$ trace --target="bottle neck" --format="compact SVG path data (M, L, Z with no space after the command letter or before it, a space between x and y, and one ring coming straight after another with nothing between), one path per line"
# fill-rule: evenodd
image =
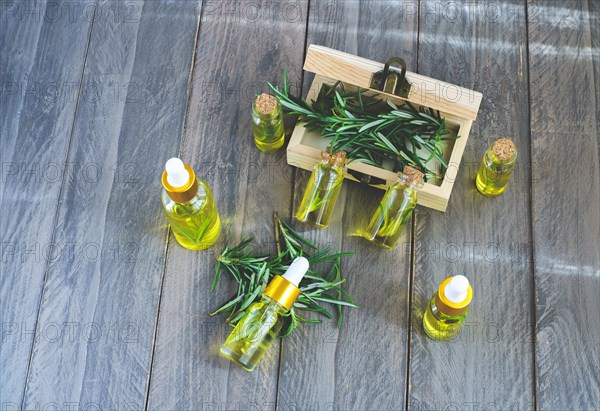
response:
M343 165L341 165L337 163L332 163L326 160L321 160L321 162L316 166L319 168L328 170L332 170L337 172L341 172L343 169Z
M276 300L268 295L264 294L261 298L263 302L272 306L280 313L283 314L288 312L289 310L281 304Z
M416 189L420 188L424 185L423 184L409 178L404 175L401 174L399 177L398 183L403 187L406 189L416 190Z
M468 305L464 307L460 308L454 308L447 305L442 301L438 292L436 292L433 297L435 305L438 311L443 314L450 317L458 316L462 314L468 310Z
M300 294L300 289L280 275L275 275L267 287L264 292L264 296L268 296L284 307L286 311L290 310Z
M507 159L504 160L498 157L491 148L489 148L486 153L487 156L490 162L494 164L505 166L507 166L515 163L516 159L516 153L511 157Z

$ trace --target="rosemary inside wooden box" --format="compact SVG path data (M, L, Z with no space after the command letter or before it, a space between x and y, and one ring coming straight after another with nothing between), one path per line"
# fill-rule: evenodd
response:
M333 143L334 149L343 149L349 153L350 162L345 171L345 178L365 183L385 190L399 179L397 174L406 164L421 169L427 175L427 181L419 191L418 204L441 211L446 209L470 131L478 112L482 97L481 93L405 70L402 90L409 90L405 95L390 93L387 87L378 87L375 81L388 71L389 64L384 64L321 46L309 45L304 69L316 74L306 99L290 95L289 86L272 87L287 112L298 116L298 120L287 147L287 161L291 165L310 171L319 160L321 152Z
M297 115L307 131L323 141L318 142L323 148L328 147L334 152L345 151L350 162L359 162L395 172L402 170L408 165L424 171L427 181L443 180L443 174L448 167L448 143L460 137L456 132L456 127L449 128L439 111L405 102L398 105L389 99L380 99L376 93L337 81L334 85L323 84L318 92L315 100L304 100L292 94L284 72L282 88L269 84L270 89L279 100L287 114Z

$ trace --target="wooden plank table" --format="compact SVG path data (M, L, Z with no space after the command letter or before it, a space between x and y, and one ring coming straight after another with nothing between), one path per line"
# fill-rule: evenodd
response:
M600 410L600 2L593 0L502 1L370 0L203 1L199 0L85 0L72 2L0 0L0 137L1 141L0 410L73 410L247 410L477 410L481 409ZM273 250L272 211L292 219L309 173L287 166L284 151L267 156L254 148L249 116L253 98L269 81L277 83L285 66L295 89L306 93L313 77L301 71L307 46L312 42L380 61L396 55L404 57L409 70L483 92L483 97L446 214L418 207L396 251L378 249L351 234L367 221L383 192L351 181L345 183L329 230L318 230L291 222L312 241L357 253L343 264L349 291L361 308L346 310L341 330L333 321L307 326L275 344L254 372L249 374L216 354L229 329L221 316L208 316L233 290L225 282L210 294L216 257L224 247L252 234L265 252ZM181 249L170 233L159 205L160 175L165 160L178 154L211 184L224 225L216 246L200 253ZM473 283L475 298L462 334L450 343L428 341L421 328L422 312L439 281L453 274L466 274ZM487 143L501 136L512 136L519 151L518 167L507 191L499 198L484 198L474 189L474 177Z

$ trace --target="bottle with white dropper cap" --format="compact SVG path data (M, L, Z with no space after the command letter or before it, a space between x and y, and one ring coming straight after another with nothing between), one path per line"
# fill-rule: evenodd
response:
M298 257L291 264L283 276L275 275L266 288L260 301L250 306L245 314L240 320L221 348L221 353L247 370L252 371L272 342L278 336L283 324L283 318L293 306L300 293L299 284L309 268L309 261L303 257Z
M176 239L183 247L193 250L200 250L212 246L216 241L220 233L220 220L210 188L204 180L197 178L193 169L178 158L172 158L166 163L162 178L162 184L164 188L161 198L162 205Z
M464 321L468 313L470 303L472 299L472 288L467 278L461 275L446 278L440 285L437 292L433 296L425 313L423 319L423 325L426 335L435 340L442 341L451 339L459 332Z

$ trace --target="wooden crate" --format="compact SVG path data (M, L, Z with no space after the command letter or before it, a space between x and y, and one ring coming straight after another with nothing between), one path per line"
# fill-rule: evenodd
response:
M343 82L347 89L357 88L368 89L366 93L377 94L379 99L388 99L396 104L408 101L417 107L423 106L438 110L446 120L447 128L462 137L446 143L443 156L449 167L443 173L443 179L425 183L418 193L418 204L445 212L469 135L472 123L476 118L482 97L481 93L406 71L406 79L411 85L410 93L405 97L401 97L371 88L373 76L384 68L384 64L321 46L310 45L308 51L304 69L316 74L307 97L307 102L316 99L323 85L334 85L338 80ZM287 148L287 158L288 164L310 171L320 160L320 154L329 144L317 131L309 132L304 126L302 122L298 122L293 132ZM369 181L372 186L385 189L397 181L397 173L392 171L392 166L384 164L382 168L358 162L353 162L348 165L345 177L354 181ZM426 166L440 169L440 163L433 159Z

